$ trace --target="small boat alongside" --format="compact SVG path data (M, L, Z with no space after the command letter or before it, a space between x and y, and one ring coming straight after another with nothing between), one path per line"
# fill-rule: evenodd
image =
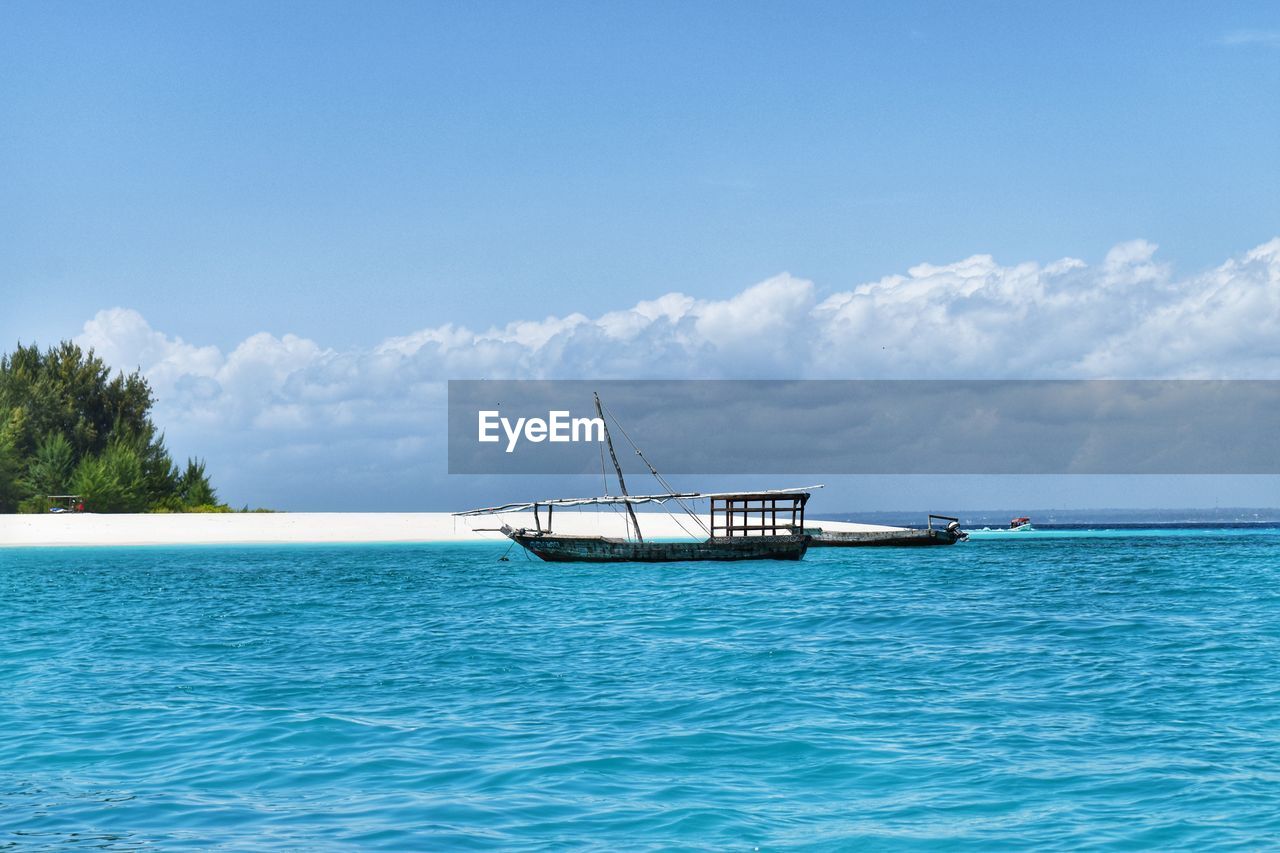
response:
M954 517L930 514L925 528L894 528L860 531L828 531L821 528L810 528L805 530L810 536L810 547L923 547L955 544L968 538L968 534L960 528L959 519ZM947 522L944 526L934 526L934 520Z

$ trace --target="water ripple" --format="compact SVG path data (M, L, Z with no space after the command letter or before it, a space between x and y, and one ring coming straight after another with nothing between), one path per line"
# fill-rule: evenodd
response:
M731 849L1192 847L1255 848L1280 844L1280 536L1184 534L984 542L926 552L825 550L800 563L596 567L498 561L494 545L0 550L0 849L540 849L547 848Z

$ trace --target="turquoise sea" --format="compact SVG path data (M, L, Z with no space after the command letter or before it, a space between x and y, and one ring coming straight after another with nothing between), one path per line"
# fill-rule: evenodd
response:
M1280 846L1280 531L1141 531L984 537L949 549L816 550L803 562L600 567L497 561L505 545L0 549L0 848L146 850L899 849L1257 848Z

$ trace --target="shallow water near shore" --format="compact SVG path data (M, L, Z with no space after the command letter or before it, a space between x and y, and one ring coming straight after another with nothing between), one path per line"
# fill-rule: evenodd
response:
M9 549L0 558L0 849L534 849L546 847L741 849L1191 847L1280 845L1280 531L1141 531L1105 536L1009 536L932 549L821 549L802 562L597 566L498 561L504 545Z

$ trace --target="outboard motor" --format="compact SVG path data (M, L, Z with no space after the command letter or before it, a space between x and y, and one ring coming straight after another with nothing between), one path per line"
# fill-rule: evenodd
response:
M959 521L951 521L947 526L947 531L953 535L958 541L963 541L968 539L968 533L960 529Z

